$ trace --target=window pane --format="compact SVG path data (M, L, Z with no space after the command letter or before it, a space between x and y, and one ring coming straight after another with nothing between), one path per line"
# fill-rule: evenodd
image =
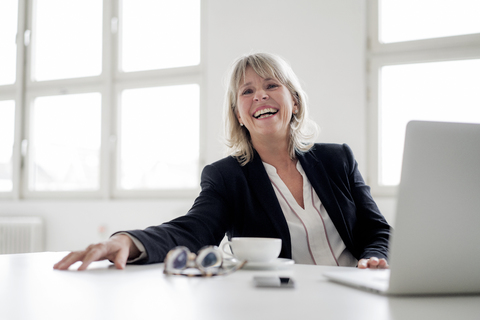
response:
M100 75L101 71L102 47L102 1L94 0L37 0L35 4L34 21L36 22L33 32L33 70L32 79L39 81Z
M0 85L13 84L16 78L16 41L17 25L18 5L18 1L11 0L7 1L0 1L0 51L1 55L0 64Z
M192 84L176 86L124 90L121 97L120 169L119 188L124 189L166 189L195 188L198 184L199 138L199 85Z
M36 99L32 108L30 142L30 166L29 189L39 191L95 190L99 188L99 165L101 128L101 95L97 93L41 97Z
M400 1L396 0L381 0L379 8L379 19L380 41L385 43L443 37L476 33L480 33L480 0L404 0Z
M121 69L126 72L187 66L200 64L200 0L123 0L122 4L120 21L121 25Z
M12 163L12 155L14 140L15 105L14 100L10 100L6 101L0 101L0 172L0 192L12 191L13 184L12 181L12 174L13 170Z
M480 122L480 60L455 61L401 65L384 67L381 71L380 94L380 122L379 126L380 148L380 185L397 185L400 179L401 164L406 123L411 120L424 120L458 122Z

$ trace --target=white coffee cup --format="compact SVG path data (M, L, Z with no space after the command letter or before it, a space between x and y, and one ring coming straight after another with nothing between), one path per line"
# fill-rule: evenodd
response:
M271 238L243 237L233 237L231 241L227 241L222 247L223 251L228 255L232 255L226 251L226 246L229 245L232 251L234 257L240 260L246 260L250 262L268 262L272 261L278 257L281 251L282 243L282 239Z

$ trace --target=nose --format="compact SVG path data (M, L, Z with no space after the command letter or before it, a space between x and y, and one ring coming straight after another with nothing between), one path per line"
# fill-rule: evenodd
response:
M267 100L269 97L265 91L261 90L259 91L257 91L254 97L254 101L259 102L257 101L263 100Z

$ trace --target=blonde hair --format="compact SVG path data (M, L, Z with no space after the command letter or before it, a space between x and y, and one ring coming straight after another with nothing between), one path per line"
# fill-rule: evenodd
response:
M253 160L254 152L249 132L245 127L240 125L237 116L237 97L240 84L245 75L246 69L250 66L261 78L274 78L284 85L289 90L297 105L298 111L292 118L290 124L290 139L288 149L291 158L295 159L295 152L306 152L312 147L319 131L317 125L308 117L307 96L301 87L297 77L289 65L281 58L275 55L266 53L256 53L243 56L237 59L233 64L227 78L227 87L224 104L225 130L226 143L228 150L228 154L236 157L239 162L242 166Z

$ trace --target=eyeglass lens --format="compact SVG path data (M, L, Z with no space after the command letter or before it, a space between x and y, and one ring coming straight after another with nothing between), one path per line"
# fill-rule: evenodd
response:
M217 255L213 252L210 252L204 257L200 263L202 267L207 268L213 266L218 263L218 259Z
M185 267L187 263L188 257L188 252L187 254L186 250L180 250L182 251L178 254L177 255L173 261L172 265L174 269L181 269Z

